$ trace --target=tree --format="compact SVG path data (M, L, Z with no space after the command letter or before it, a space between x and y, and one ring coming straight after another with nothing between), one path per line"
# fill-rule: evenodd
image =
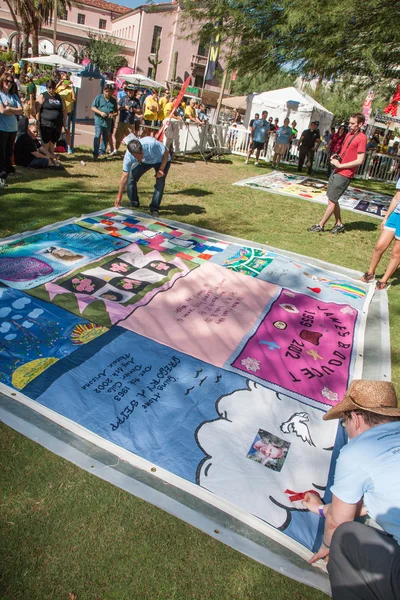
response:
M260 93L266 91L288 87L294 86L296 78L296 75L283 71L281 71L271 76L267 76L263 73L259 73L255 75L250 74L246 75L238 76L232 84L232 93L236 95L246 95L250 93Z
M266 77L275 74L283 67L296 74L304 75L318 82L355 79L362 86L386 86L396 74L398 67L398 36L396 15L400 14L400 0L332 0L323 3L319 0L266 0L260 4L250 0L182 0L185 22L195 31L188 36L200 38L200 34L210 30L219 31L225 44L233 39L241 41L232 45L227 57L228 68L237 68L239 75L263 73ZM195 23L200 23L200 27L193 28Z
M123 66L127 66L127 60L121 54L123 50L123 46L115 42L115 39L109 35L101 35L89 32L88 34L89 40L84 50L85 54L91 61L95 65L99 67L100 71L105 72L114 72Z

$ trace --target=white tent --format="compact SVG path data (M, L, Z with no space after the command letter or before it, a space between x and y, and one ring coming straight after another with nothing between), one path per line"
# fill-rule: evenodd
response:
M66 69L71 70L82 70L82 66L68 59L63 57L56 54L52 54L52 55L36 57L32 57L21 59L25 61L37 64L48 65Z
M246 126L257 111L260 115L263 110L268 110L268 117L279 118L279 125L283 125L284 119L288 116L291 122L295 120L300 134L305 129L307 129L312 121L319 121L319 129L322 135L325 130L329 129L334 115L305 92L301 92L293 87L278 89L248 96L247 101L247 110L245 120Z
M166 86L147 77L140 74L136 73L134 74L120 74L119 78L136 85L147 88L165 88Z

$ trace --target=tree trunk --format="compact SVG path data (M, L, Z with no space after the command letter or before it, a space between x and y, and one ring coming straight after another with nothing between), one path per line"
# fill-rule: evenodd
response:
M21 58L20 53L20 35L21 31L20 24L17 18L12 4L10 0L5 0L7 6L9 10L12 17L17 35L16 38L16 48L17 46L16 55L16 60L20 59Z
M22 56L23 58L27 58L29 54L29 41L30 29L31 28L27 29L24 28L22 34Z
M38 41L39 33L39 23L35 21L33 24L32 33L32 56L35 57L39 56L39 39Z

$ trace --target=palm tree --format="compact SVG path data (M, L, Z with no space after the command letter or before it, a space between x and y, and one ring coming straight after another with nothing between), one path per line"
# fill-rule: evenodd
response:
M29 49L29 36L32 35L32 56L39 56L39 33L44 23L50 23L52 19L54 10L54 0L6 0L6 3L11 13L18 36L22 35L22 56L27 58ZM66 11L71 8L74 4L73 0L58 0L57 5L57 14L59 18L65 16ZM18 45L18 53L19 51L19 43Z
M12 16L16 29L18 37L18 55L20 51L19 44L20 33L22 33L22 56L27 56L29 47L29 38L32 28L31 14L33 6L33 0L5 0Z

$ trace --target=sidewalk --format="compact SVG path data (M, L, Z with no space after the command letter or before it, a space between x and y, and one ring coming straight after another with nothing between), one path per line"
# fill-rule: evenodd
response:
M76 123L75 130L75 135L74 146L87 146L91 147L93 145L94 129L94 125L92 124Z

